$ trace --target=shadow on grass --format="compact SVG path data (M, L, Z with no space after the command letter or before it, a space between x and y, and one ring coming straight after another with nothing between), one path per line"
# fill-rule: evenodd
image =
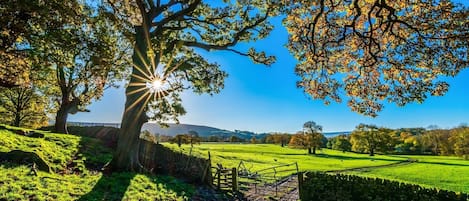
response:
M441 165L454 166L469 167L469 164L465 165L467 164L459 164L453 163L439 162L435 162L421 161L417 161L417 163L430 164Z
M109 175L103 175L95 185L91 191L81 197L78 201L93 201L108 200L112 201L123 200L127 192L127 197L124 199L140 200L138 199L159 200L175 200L175 197L181 198L182 197L190 198L194 195L194 190L192 185L183 182L170 176L158 175L146 175L129 172L116 172ZM137 196L144 196L144 198L134 197ZM152 182L155 186L150 185Z
M105 145L104 142L98 139L86 137L82 137L79 144L79 149L77 154L75 158L85 157L84 163L85 167L89 170L93 171L97 171L101 170L104 166L106 164L112 159L113 152L112 148Z
M327 158L341 160L369 160L382 161L397 162L402 161L407 158L397 159L393 159L375 158L371 156L369 157L359 157L349 156L339 155L323 154L319 153L321 154L311 155L312 156L323 158Z
M116 200L122 200L132 179L134 178L135 174L133 173L115 173L109 176L103 175L96 184L91 191L84 195L78 200L81 201L106 200L112 201Z

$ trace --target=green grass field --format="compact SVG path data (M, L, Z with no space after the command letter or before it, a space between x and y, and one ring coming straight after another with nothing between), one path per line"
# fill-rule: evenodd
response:
M241 160L245 161L248 167L253 171L277 165L297 162L299 166L300 171L319 171L342 170L354 168L387 165L410 159L415 159L419 161L413 163L387 167L382 167L367 169L363 171L350 171L345 173L374 177L384 178L422 185L426 187L444 189L460 192L469 192L469 161L456 157L434 156L408 156L378 155L371 157L366 154L348 153L327 149L320 150L317 155L308 155L306 150L293 149L285 147L283 148L278 145L260 144L220 144L204 143L200 145L195 145L192 151L192 155L198 155L202 157L208 157L208 151L210 151L212 164L220 163L227 167L237 167ZM186 153L190 153L190 145L184 145L179 149L177 145L168 143L164 145L173 149Z
M4 161L0 163L0 200L145 200L149 198L160 200L188 200L194 192L195 187L168 176L153 176L141 174L125 173L114 173L106 177L94 168L101 166L112 158L111 150L103 146L100 141L96 139L62 134L44 133L46 138L32 138L18 135L6 130L0 129L0 152L8 152L15 149L35 152L45 160L51 167L52 173L39 171L37 176L31 175L31 164L17 164Z
M251 165L253 171L276 165L287 164L297 162L301 171L313 170L317 171L334 170L341 170L353 168L385 165L407 160L403 157L379 155L372 157L364 154L348 153L344 153L339 151L324 149L317 151L318 155L308 155L306 150L296 149L269 144L220 144L204 143L199 145L195 145L192 154L204 157L208 157L208 151L210 151L212 162L213 164L220 163L227 167L237 167L241 160ZM189 154L190 150L190 145L184 145L179 149L176 144L167 143L164 145L176 150Z
M371 169L364 172L350 172L348 173L370 177L377 177L401 181L405 182L418 184L427 187L431 188L435 187L459 192L469 193L469 160L462 160L461 158L444 156L406 156L417 160L417 162L411 164L399 166L381 168Z

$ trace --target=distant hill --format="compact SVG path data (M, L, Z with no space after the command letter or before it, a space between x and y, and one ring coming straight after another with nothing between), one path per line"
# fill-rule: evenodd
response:
M259 139L265 136L268 133L261 133L257 134L253 132L237 130L233 131L226 130L207 126L196 125L184 124L169 124L169 128L161 128L158 124L154 123L147 123L143 125L142 130L146 130L150 131L150 133L170 136L174 136L178 134L186 134L190 131L195 131L202 137L216 136L221 137L225 137L236 136L243 139L250 139L254 136ZM327 132L323 134L327 137L334 137L341 134L345 134L347 135L352 132L346 131L344 132Z
M327 132L323 133L325 137L329 138L336 137L336 136L346 134L344 135L349 135L353 132L349 131L345 131L341 132Z
M142 130L147 130L154 134L166 135L170 136L174 136L178 134L186 134L190 131L194 131L198 133L202 137L206 137L215 135L221 137L229 137L233 135L246 139L248 139L257 134L247 131L230 131L222 129L206 126L195 125L185 124L169 124L169 128L161 128L158 124L154 123L147 123L143 125Z

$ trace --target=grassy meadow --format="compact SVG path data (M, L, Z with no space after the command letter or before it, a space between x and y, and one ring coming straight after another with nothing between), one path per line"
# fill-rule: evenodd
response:
M426 187L444 189L459 192L469 192L469 161L456 157L434 156L416 156L394 155L378 155L371 157L366 154L351 153L349 152L344 153L339 151L327 149L318 150L316 155L308 155L306 150L288 148L277 145L265 144L226 144L204 143L194 146L191 154L203 157L208 157L209 150L213 164L220 163L227 167L237 167L242 159L251 172L272 166L297 162L299 166L300 171L318 171L345 170L355 168L378 166L377 167L354 171L346 171L347 174L352 174L370 177L378 177L410 183L419 184ZM189 154L190 150L190 145L183 145L179 149L176 144L170 144L168 143L164 145L176 150ZM416 162L389 166L382 166L409 160L408 159L416 160Z
M1 161L0 166L0 200L144 200L151 198L162 200L188 200L194 192L195 187L168 176L157 176L129 173L115 173L105 176L97 169L110 160L112 156L110 149L106 147L97 139L61 134L56 134L44 132L46 138L32 138L19 135L7 130L0 129L0 152L8 152L12 150L20 150L34 152L40 156L51 166L52 172L37 171L37 177L32 174L30 164L19 164Z
M417 162L406 165L402 165L390 167L371 169L364 171L352 171L347 173L370 177L376 177L418 184L430 188L435 187L460 192L469 193L469 160L462 160L461 158L448 156L406 156L408 157L417 160Z

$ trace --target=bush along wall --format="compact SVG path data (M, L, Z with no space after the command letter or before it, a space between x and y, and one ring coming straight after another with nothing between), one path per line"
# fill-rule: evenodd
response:
M450 191L424 188L418 185L408 184L376 178L368 178L350 175L336 174L329 174L317 172L308 172L304 174L302 181L300 181L300 196L301 200L306 201L318 200L325 201L469 201L469 194L457 193Z

